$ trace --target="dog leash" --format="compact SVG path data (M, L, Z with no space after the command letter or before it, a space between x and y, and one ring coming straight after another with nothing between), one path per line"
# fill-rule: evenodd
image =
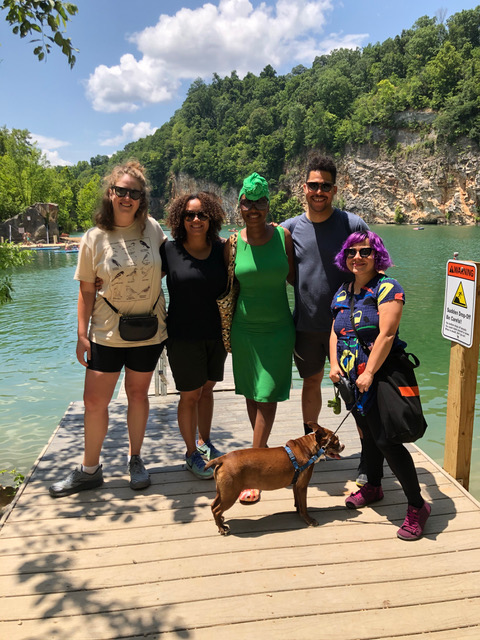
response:
M340 428L348 417L352 412L352 409L350 409L346 414L332 435L334 436L338 432ZM324 448L326 450L331 440L331 437L330 437L326 444ZM325 460L327 460L329 456L325 456Z

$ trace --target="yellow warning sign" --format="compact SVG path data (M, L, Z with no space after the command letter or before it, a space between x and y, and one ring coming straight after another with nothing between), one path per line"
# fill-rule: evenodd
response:
M459 283L461 284L459 284L452 302L452 304L459 306L466 309L467 305L463 287L462 282Z

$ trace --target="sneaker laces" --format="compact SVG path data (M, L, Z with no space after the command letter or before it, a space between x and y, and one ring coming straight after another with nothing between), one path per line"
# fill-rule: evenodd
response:
M405 520L401 528L408 531L415 534L418 529L419 525L419 515L420 509L408 506L407 512Z
M202 457L200 453L196 450L190 457L190 461L192 466L196 466L200 468L204 467L205 466L205 462Z
M143 463L140 457L138 456L132 456L130 460L129 467L129 469L130 473L134 473L138 471L143 471Z

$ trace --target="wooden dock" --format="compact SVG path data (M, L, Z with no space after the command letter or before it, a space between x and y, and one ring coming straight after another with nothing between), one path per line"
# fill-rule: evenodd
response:
M82 402L72 403L21 490L0 523L0 638L7 640L208 639L302 639L372 640L377 638L455 640L480 638L480 504L420 450L412 446L424 496L433 504L424 539L411 543L401 541L395 536L407 510L403 493L386 466L383 501L358 512L345 509L344 498L354 487L360 442L351 416L338 432L346 446L343 459L318 462L308 492L308 507L320 526L308 529L293 511L292 490L264 492L259 504L243 506L238 503L225 514L232 531L228 537L219 536L209 508L214 495L214 481L198 481L184 468L184 446L176 424L176 393L153 398L143 455L152 475L152 487L136 493L130 490L126 473L125 399L112 402L111 423L103 454L105 481L103 488L56 500L49 497L47 487L81 459L83 441ZM243 398L234 395L230 376L216 393L213 439L224 451L251 446L251 434ZM302 434L299 390L293 390L290 401L280 404L270 443L276 446ZM333 429L342 418L323 408L321 423Z

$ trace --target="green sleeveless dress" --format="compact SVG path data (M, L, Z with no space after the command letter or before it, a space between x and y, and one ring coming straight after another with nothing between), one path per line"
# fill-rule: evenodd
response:
M243 241L239 232L235 265L235 274L240 284L240 291L232 324L231 337L233 370L235 382L235 392L258 402L276 402L288 399L291 385L292 367L292 356L295 340L295 330L286 292L286 279L289 268L285 248L285 236L283 227L275 227L273 237L263 246L252 246Z

